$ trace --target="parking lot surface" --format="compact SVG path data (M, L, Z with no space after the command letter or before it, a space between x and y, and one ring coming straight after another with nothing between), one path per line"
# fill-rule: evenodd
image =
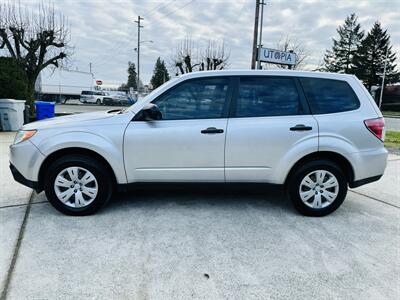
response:
M233 186L162 187L156 185L117 195L96 215L85 217L70 217L60 214L48 204L44 194L34 195L32 205L27 206L28 196L11 206L9 200L1 204L0 213L0 291L6 289L6 299L264 299L399 299L400 295L400 218L400 156L390 155L388 168L384 177L378 182L350 191L343 205L335 213L323 218L303 217L294 210L280 188ZM1 161L2 180L8 180L5 175L4 157ZM28 207L25 229L20 229ZM16 189L19 184L8 181Z

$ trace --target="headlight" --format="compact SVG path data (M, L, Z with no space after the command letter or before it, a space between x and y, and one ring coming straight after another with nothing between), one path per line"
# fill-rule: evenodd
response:
M14 140L14 144L17 144L21 142L25 141L29 139L36 134L37 130L20 130L16 135Z

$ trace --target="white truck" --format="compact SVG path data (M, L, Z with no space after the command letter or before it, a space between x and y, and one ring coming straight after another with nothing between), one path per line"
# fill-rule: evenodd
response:
M88 72L76 71L60 68L53 69L51 68L47 68L42 70L37 80L35 85L36 99L39 100L63 103L71 99L79 99L82 91L94 91L94 81L93 74Z

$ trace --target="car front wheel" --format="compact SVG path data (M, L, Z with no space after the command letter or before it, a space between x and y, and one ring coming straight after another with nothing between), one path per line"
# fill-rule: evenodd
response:
M108 170L95 160L89 157L81 155L68 155L57 160L51 164L45 178L45 193L50 203L58 210L64 214L78 216L93 214L98 210L110 199L112 191L112 184Z
M347 179L340 167L333 162L322 160L319 160L307 163L295 171L290 180L288 186L289 195L296 209L301 213L308 216L324 216L329 214L336 210L343 202L347 193Z

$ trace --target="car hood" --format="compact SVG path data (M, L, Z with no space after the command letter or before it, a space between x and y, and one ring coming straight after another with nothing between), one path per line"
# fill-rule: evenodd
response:
M83 113L65 116L56 117L42 120L30 123L23 126L22 130L27 130L45 128L50 128L54 126L67 125L72 125L76 123L83 125L86 123L98 120L112 118L116 113L110 113L106 111L96 112Z

